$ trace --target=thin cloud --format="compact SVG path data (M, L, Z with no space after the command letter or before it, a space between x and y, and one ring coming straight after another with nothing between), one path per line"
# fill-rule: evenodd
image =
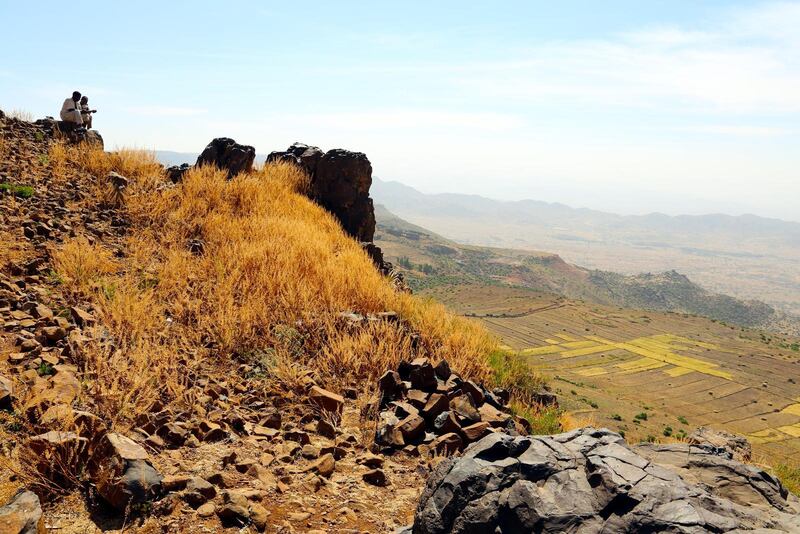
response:
M137 106L124 108L127 112L140 115L150 116L165 117L196 116L206 114L208 110L203 108L168 106Z
M674 129L677 131L723 135L758 137L765 137L795 135L798 131L785 128L750 125L700 125L677 128Z

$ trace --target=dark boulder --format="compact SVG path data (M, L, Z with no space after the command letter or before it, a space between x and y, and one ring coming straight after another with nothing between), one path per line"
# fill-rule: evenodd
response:
M255 154L255 149L251 146L238 144L233 139L227 138L216 138L209 143L197 159L196 166L209 165L214 165L223 170L227 170L229 180L240 173L252 171Z
M449 458L440 463L429 478L420 500L413 525L413 534L490 532L507 534L520 532L573 533L634 533L647 532L697 534L710 532L725 533L761 529L765 532L800 532L800 501L786 491L776 479L760 469L734 461L714 448L685 444L628 446L618 434L605 429L585 428L558 435L514 437L501 433L490 434L470 446L460 458Z
M178 183L182 181L184 175L191 167L189 164L185 163L184 164L173 166L167 167L165 171L168 179L173 183Z
M154 469L144 448L126 436L114 433L107 433L93 452L89 467L89 472L99 494L117 510L125 510L130 504L139 504L154 500L162 491L162 476Z
M296 142L289 147L286 151L276 151L269 154L267 158L267 162L289 162L299 165L311 178L315 174L318 163L324 154L318 147L308 145Z
M10 379L0 375L0 409L8 409L11 407L13 396L13 385Z
M311 183L311 195L321 205L334 214L348 233L361 242L372 242L375 228L375 220L373 202L369 195L372 179L372 165L365 154L341 149L327 151L318 161Z
M286 150L269 153L267 162L291 162L296 164L308 174L310 179L310 187L309 196L337 217L347 233L362 242L369 243L373 241L375 222L373 203L369 195L372 179L372 166L365 154L341 149L334 149L324 153L319 148L301 143L295 143ZM380 256L380 249L375 248L367 252L372 256Z

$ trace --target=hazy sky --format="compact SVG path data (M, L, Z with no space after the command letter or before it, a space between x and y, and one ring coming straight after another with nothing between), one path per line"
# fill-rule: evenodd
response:
M131 146L197 152L213 137L229 136L267 153L298 140L326 148L341 147L367 152L378 177L406 183L426 192L465 192L506 199L531 198L627 213L746 212L800 221L800 2L729 2L703 0L487 2L195 2L27 2L0 0L4 52L0 61L0 108L30 110L35 116L56 115L64 98L75 88L87 93L99 111L94 122L110 146Z

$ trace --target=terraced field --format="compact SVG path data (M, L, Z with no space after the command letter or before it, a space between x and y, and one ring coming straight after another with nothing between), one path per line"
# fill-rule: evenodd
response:
M531 365L549 374L565 408L625 433L630 439L678 439L697 426L708 425L746 435L762 459L772 462L800 457L800 353L791 346L798 341L731 326L696 317L598 306L515 288L488 286L445 286L426 292L464 314L477 317L502 339L503 343L529 360Z

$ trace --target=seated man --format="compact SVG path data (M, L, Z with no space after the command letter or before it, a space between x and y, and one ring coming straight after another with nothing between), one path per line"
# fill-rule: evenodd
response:
M92 114L98 111L90 109L88 103L89 101L87 96L83 96L80 100L80 108L83 124L87 129L92 129Z
M79 102L81 98L81 93L77 91L72 93L72 97L65 100L60 111L60 117L62 121L72 123L79 127L82 126L83 122L80 109Z

